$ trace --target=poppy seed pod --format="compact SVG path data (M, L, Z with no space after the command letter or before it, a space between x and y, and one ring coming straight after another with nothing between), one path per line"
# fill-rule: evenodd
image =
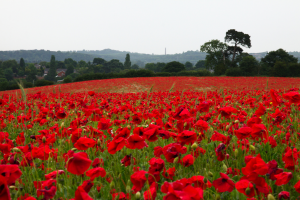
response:
M239 152L238 153L238 149L235 149L234 153L235 157L237 157Z
M222 167L223 171L227 172L227 168L228 169L226 165L224 163Z
M198 146L198 144L196 143L192 143L194 144L190 147L194 150L196 150Z
M254 147L256 146L250 145L249 148L253 151L255 151L256 148Z
M46 138L47 137L43 136L42 141L44 143L46 143Z
M176 157L173 162L174 164L178 163L179 158L177 157Z
M135 194L135 198L138 200L141 198L141 194L142 193L138 192Z
M209 171L208 174L210 177L213 177L213 173Z
M110 184L110 189L114 189L115 188L115 184L114 181L111 181Z
M216 194L215 199L216 200L220 200L221 199L220 194Z
M268 200L275 200L275 198L272 194L268 194Z
M249 194L250 196L251 190L248 186L245 191L245 192L248 196Z
M126 187L126 193L130 193L131 192L131 188L128 184Z

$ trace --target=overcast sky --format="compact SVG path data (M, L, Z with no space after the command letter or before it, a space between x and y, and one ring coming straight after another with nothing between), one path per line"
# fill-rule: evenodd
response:
M213 39L218 39L223 42L227 30L234 29L251 35L252 48L243 51L252 53L276 50L282 48L288 51L300 51L300 0L176 0L44 0L0 0L0 50L40 49L49 50L100 50L108 48L117 50L153 54L164 54L166 46L168 54L181 53L190 50L199 50L202 44Z

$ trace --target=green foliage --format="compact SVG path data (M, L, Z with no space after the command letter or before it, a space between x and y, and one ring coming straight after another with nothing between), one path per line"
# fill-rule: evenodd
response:
M257 60L252 56L251 55L243 57L239 64L239 66L244 75L249 76L253 76L258 74L258 68L259 64Z
M128 54L126 54L126 56L124 64L124 68L126 69L130 69L131 67L130 55Z
M64 62L62 61L56 61L56 68L59 69L65 69L66 67Z
M289 76L292 77L300 77L300 63L289 63L288 68L289 72Z
M167 63L165 67L162 70L162 72L177 72L185 70L185 68L184 64L181 63L176 61L171 62Z
M205 65L205 60L199 60L195 65L195 69L205 69L206 68Z
M8 83L7 79L3 78L0 78L0 91L2 91L6 90L7 86L8 88Z
M224 75L227 69L227 67L222 63L217 64L214 68L214 74L217 76Z
M93 65L103 65L107 62L102 58L94 58L93 61Z
M188 71L193 69L193 64L191 62L187 61L185 64L186 71L187 69Z
M139 68L140 67L136 64L133 64L131 67L131 69L138 70Z
M272 72L273 76L280 77L285 77L289 76L289 73L288 64L284 62L280 61L276 61L276 62L273 68L271 74Z
M285 50L281 49L279 49L275 51L268 52L266 56L261 59L261 63L267 67L265 68L269 68L272 69L277 61L279 61L287 63L297 63L298 61L299 60L292 55L288 54Z
M5 77L8 81L13 80L13 73L12 68L7 68L3 70L3 73Z
M68 76L64 78L63 83L71 83L72 82L72 78L69 76Z
M225 41L229 43L232 42L234 43L234 46L231 46L227 49L232 53L229 53L233 55L232 57L232 61L230 62L234 62L234 61L236 54L237 51L241 53L243 50L238 46L240 45L244 47L251 48L251 42L250 37L249 35L242 32L236 31L235 29L231 29L226 32Z
M55 78L57 74L56 73L55 58L55 57L53 54L51 57L50 64L50 68L48 73L46 77L45 75L45 79L49 81L55 81Z
M71 65L68 65L67 70L65 74L65 76L67 76L73 73L74 73L74 69L73 65L69 64Z
M230 68L226 70L225 75L228 76L233 76L234 77L239 76L243 76L244 74L244 72L239 68Z
M38 79L35 83L35 86L43 86L52 85L55 83L52 81L50 81L43 79L39 80Z
M20 69L23 69L24 71L25 67L25 62L23 58L21 58L20 61Z

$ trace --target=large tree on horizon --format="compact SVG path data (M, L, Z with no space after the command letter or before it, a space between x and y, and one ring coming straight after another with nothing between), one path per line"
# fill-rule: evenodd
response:
M251 48L251 42L250 37L249 35L242 32L236 31L235 29L231 29L226 32L225 41L226 42L230 43L230 42L234 44L233 46L228 46L228 51L232 54L232 58L231 62L233 65L235 58L237 52L242 53L243 50L242 49L240 46L247 47L247 48Z

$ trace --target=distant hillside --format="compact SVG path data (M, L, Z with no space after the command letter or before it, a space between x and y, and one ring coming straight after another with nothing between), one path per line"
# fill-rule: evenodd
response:
M104 59L108 61L113 59L117 59L124 63L126 54L129 53L131 60L132 64L137 63L141 66L146 63L153 62L155 63L160 62L165 62L178 61L184 63L187 61L192 62L194 65L199 60L204 60L206 55L207 54L197 51L189 51L178 54L156 55L136 53L108 49L103 50L89 51L73 51L63 52L59 51L31 50L9 51L0 51L0 60L7 60L14 59L19 61L21 57L24 58L25 62L33 62L50 61L51 55L55 55L57 61L62 61L67 58L71 58L76 61L83 60L87 62L90 61L92 62L94 58L99 57ZM250 53L254 56L259 60L267 54L267 52L260 53ZM300 59L300 52L288 52L292 55Z

